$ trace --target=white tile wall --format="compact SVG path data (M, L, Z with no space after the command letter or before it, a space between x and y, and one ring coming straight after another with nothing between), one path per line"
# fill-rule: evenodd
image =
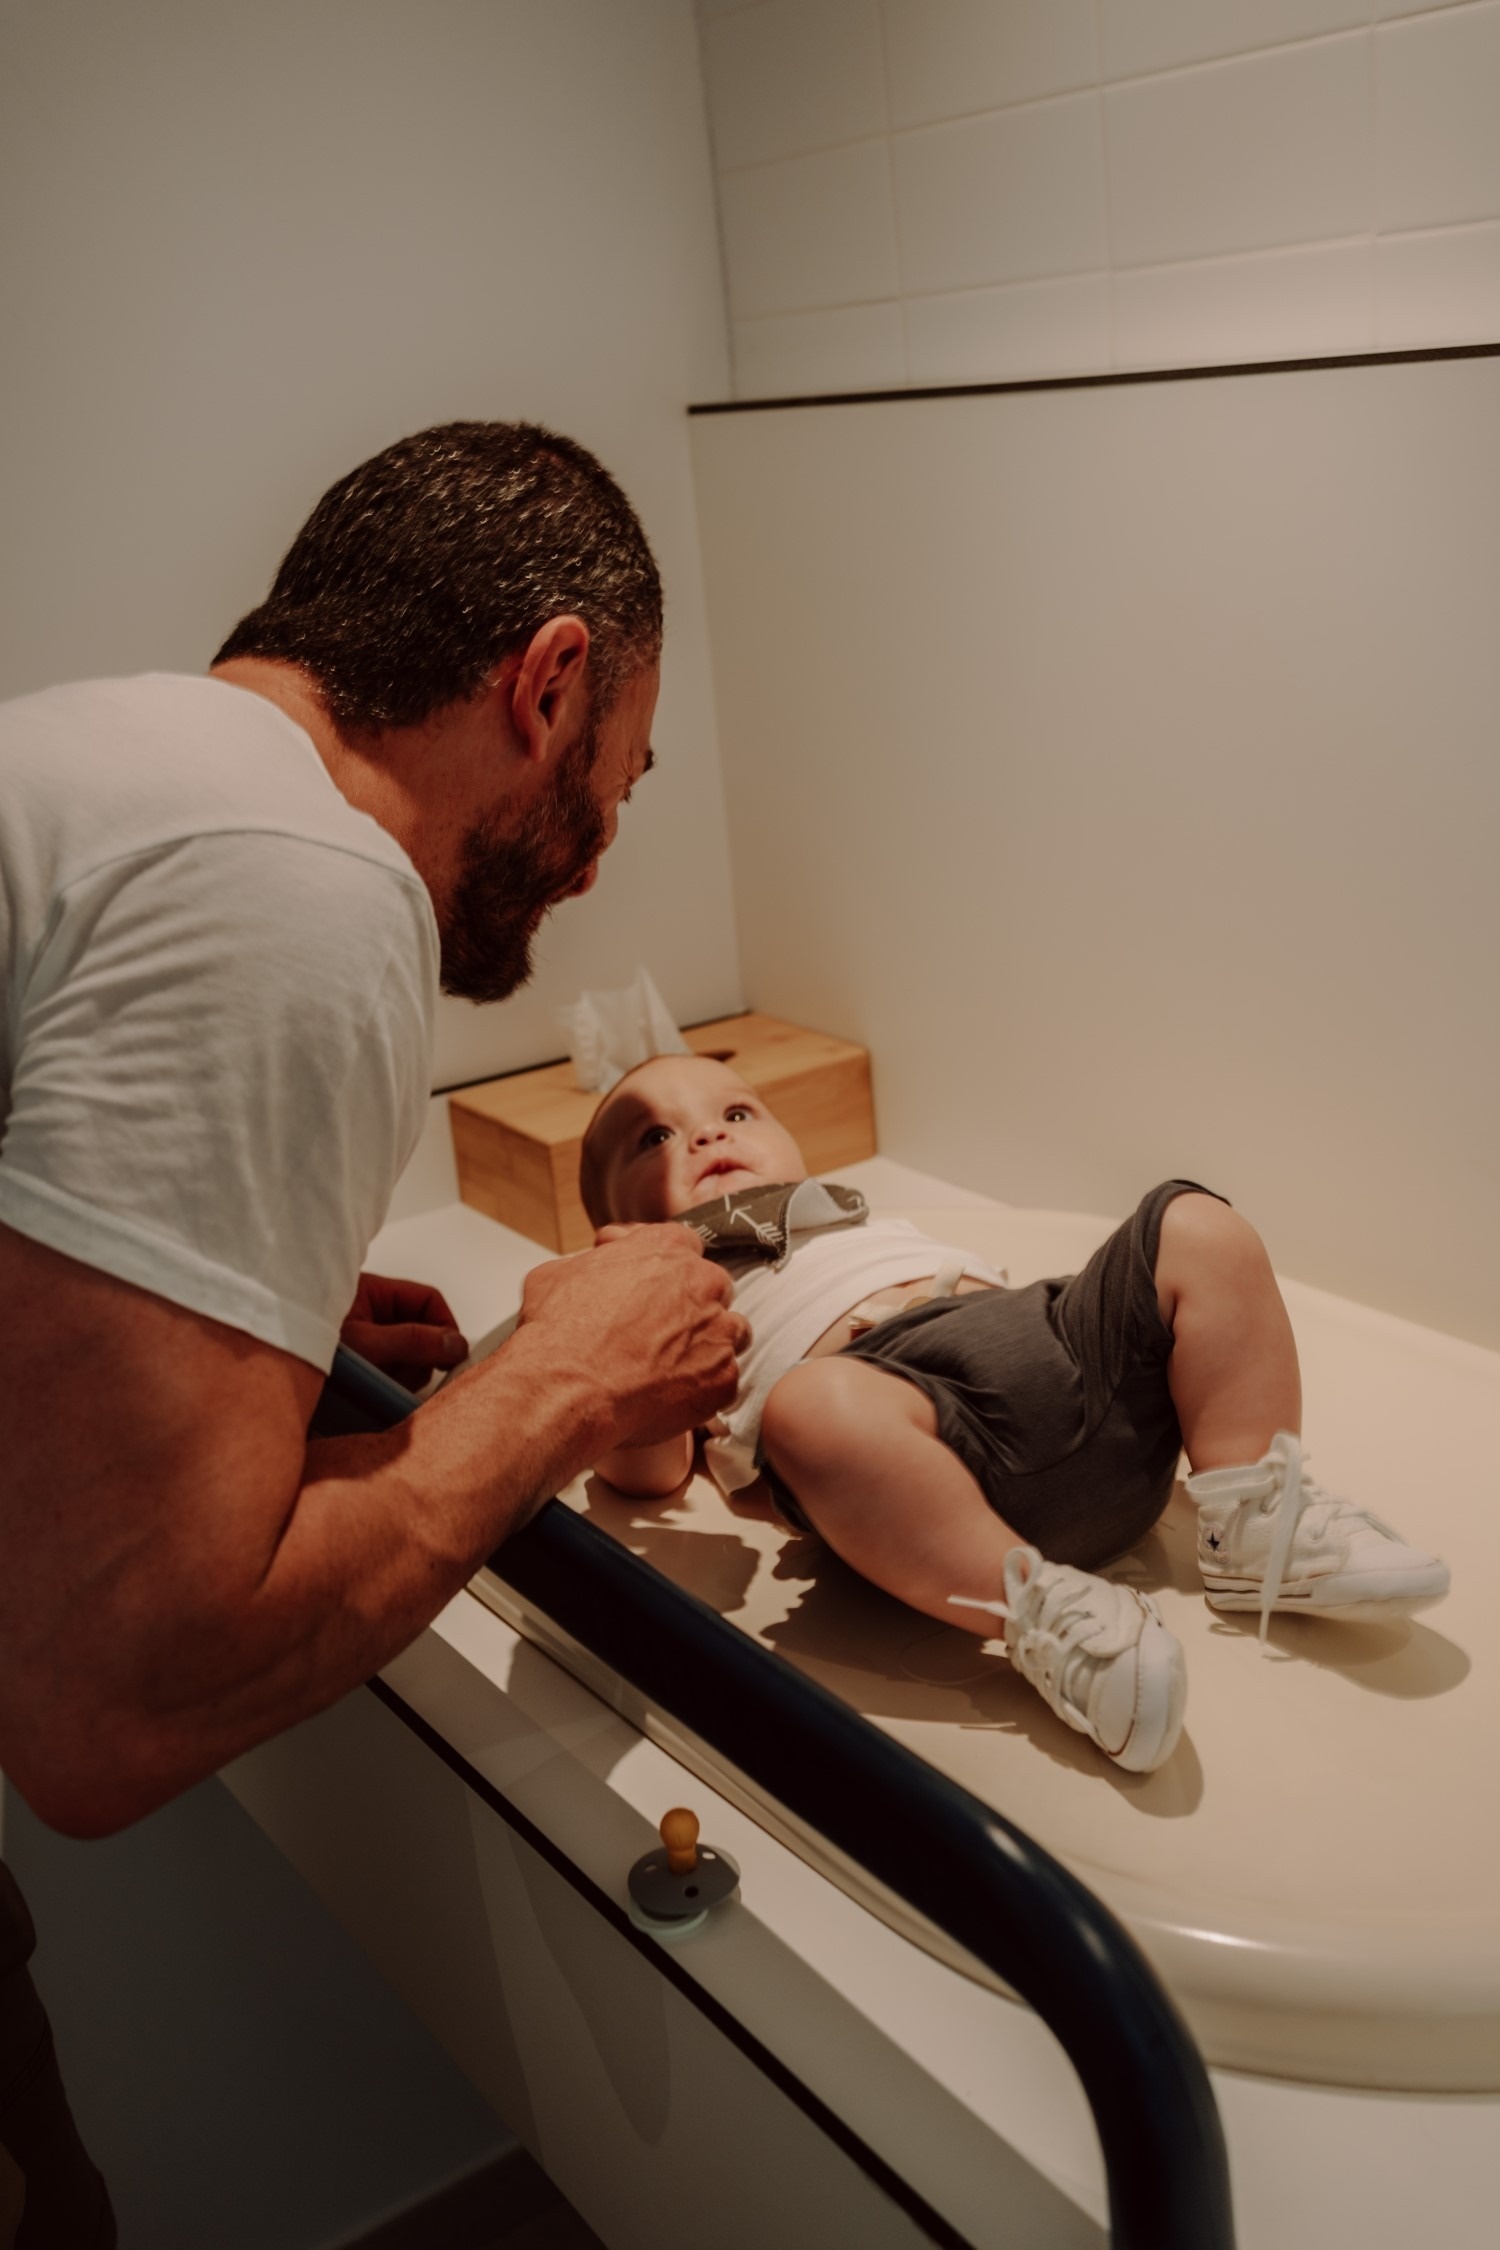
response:
M884 12L892 126L901 127L937 122L1094 85L1099 77L1095 0L889 0Z
M888 151L881 140L867 140L816 154L724 173L718 185L731 314L737 319L894 298L898 290Z
M777 159L884 132L888 120L879 0L766 0L763 4L705 22L701 44L718 163L725 168Z
M1114 253L1122 268L1349 235L1367 226L1371 202L1374 133L1369 40L1356 33L1139 80L1111 89L1104 99Z
M1055 375L1108 364L1111 350L1110 280L1102 273L1076 278L910 298L904 307L910 381L921 384L990 381L998 350L1010 371L1018 377Z
M772 396L1500 340L1500 0L697 0L739 396Z
M1500 4L1456 8L1382 30L1377 43L1377 103L1382 159L1377 225L1389 232L1500 216Z
M1105 261L1105 192L1096 95L1036 103L897 136L891 149L902 291L912 294L1099 269Z
M1296 334L1303 355L1361 352L1375 348L1373 246L1365 240L1159 266L1114 276L1115 360L1121 368L1244 362L1263 358L1267 334Z
M1112 82L1199 61L1248 53L1366 24L1370 19L1369 0L1099 0L1102 75Z
M1377 242L1377 344L1382 348L1397 349L1424 346L1455 322L1473 335L1500 337L1500 222L1397 236Z
M738 386L748 395L765 396L830 393L870 387L899 388L906 379L906 358L901 309L893 300L882 303L779 316L768 316L734 323L732 333Z

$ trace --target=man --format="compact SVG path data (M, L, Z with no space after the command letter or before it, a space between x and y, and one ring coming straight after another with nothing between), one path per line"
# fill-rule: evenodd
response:
M633 786L648 769L662 625L657 568L625 496L583 448L529 425L464 423L395 444L330 490L297 538L265 603L235 628L206 680L159 676L49 691L0 710L0 1353L6 1396L0 1535L0 1768L45 1821L80 1838L114 1830L362 1682L405 1645L543 1498L606 1450L701 1422L733 1397L743 1326L687 1230L652 1230L534 1273L514 1339L388 1435L307 1441L306 1432L340 1333L413 1382L462 1351L440 1297L359 1276L360 1260L423 1119L436 989L493 1001L526 979L533 935L550 907L589 888Z

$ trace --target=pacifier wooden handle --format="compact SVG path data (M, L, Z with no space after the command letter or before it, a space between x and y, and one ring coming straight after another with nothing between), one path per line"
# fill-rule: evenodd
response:
M700 1830L698 1818L690 1809L678 1807L668 1811L659 1822L659 1832L666 1850L669 1870L676 1875L692 1872L698 1865L697 1842Z

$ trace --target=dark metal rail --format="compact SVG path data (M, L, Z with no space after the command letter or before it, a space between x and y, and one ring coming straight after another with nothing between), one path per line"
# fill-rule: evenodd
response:
M1090 2101L1105 2158L1114 2250L1233 2250L1233 2224L1223 2132L1203 2061L1186 2026L1133 1938L1081 1882L1016 1826L555 1500L491 1558L489 1568L562 1630L806 1825L934 1924L1022 1996L1060 2041ZM342 1350L330 1381L335 1394L367 1424L387 1424L412 1410L410 1394Z

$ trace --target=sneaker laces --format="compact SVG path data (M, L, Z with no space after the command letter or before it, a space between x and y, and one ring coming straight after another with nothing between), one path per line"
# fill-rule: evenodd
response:
M1008 1602L957 1596L948 1597L956 1605L982 1609L1008 1622L1004 1655L1038 1686L1053 1710L1078 1732L1091 1732L1082 1699L1071 1694L1071 1675L1079 1669L1078 1660L1108 1661L1130 1649L1140 1638L1143 1613L1155 1613L1154 1604L1131 1589L1060 1564L1047 1564L1035 1549L1016 1548L1007 1555L1003 1571Z
M1301 1441L1289 1432L1276 1432L1264 1460L1271 1465L1272 1483L1271 1492L1259 1501L1262 1511L1269 1505L1275 1508L1277 1519L1268 1554L1261 1590L1259 1638L1263 1645L1267 1644L1269 1621L1282 1584L1299 1520L1310 1495L1304 1483Z
M1262 1510L1274 1507L1278 1517L1268 1553L1261 1594L1259 1640L1266 1645L1270 1618L1281 1588L1299 1525L1305 1519L1311 1529L1323 1530L1335 1518L1359 1517L1381 1534L1395 1541L1399 1535L1368 1508L1325 1491L1309 1476L1299 1438L1286 1431L1275 1434L1263 1462L1271 1469L1273 1480L1270 1492L1260 1497Z

